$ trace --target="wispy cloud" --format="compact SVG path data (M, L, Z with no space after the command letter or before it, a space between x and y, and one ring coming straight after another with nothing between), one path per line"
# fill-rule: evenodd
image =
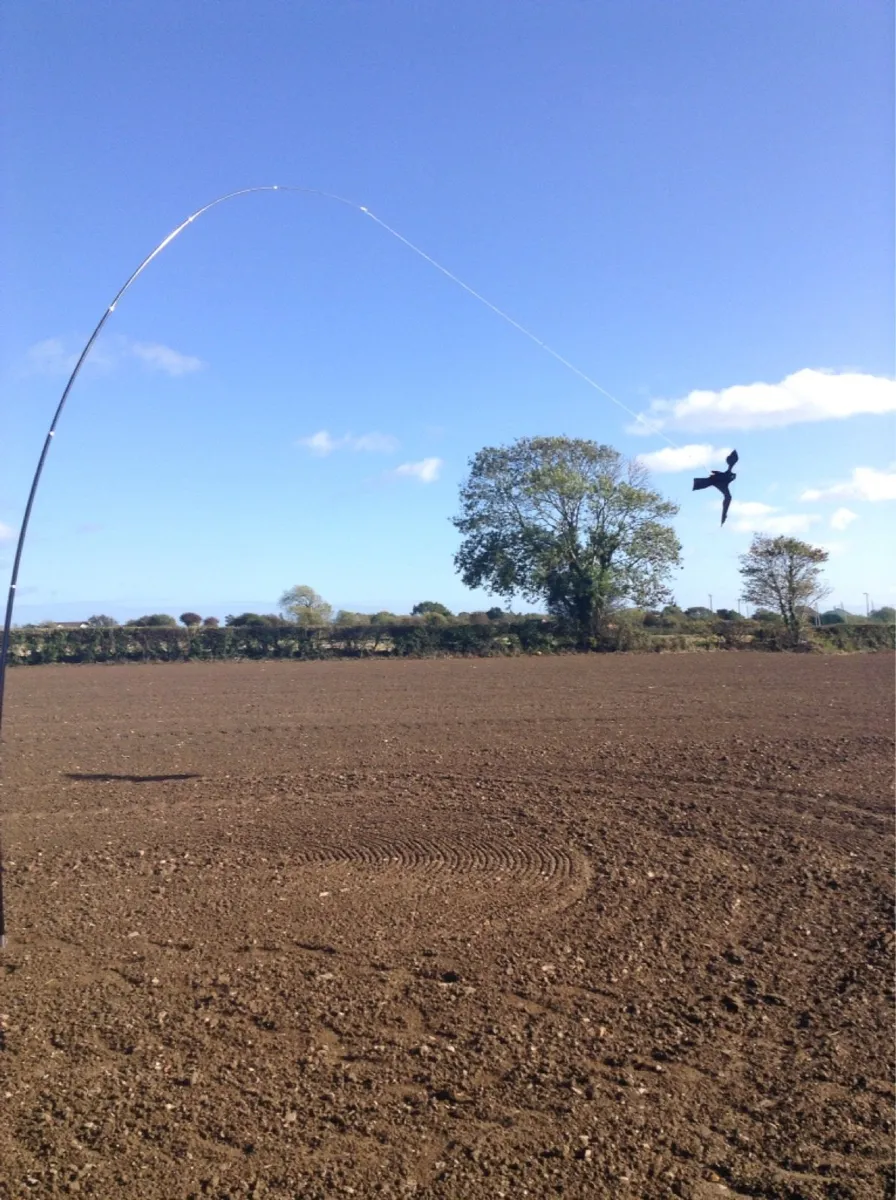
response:
M0 521L0 542L12 541L14 539L16 531L10 526Z
M677 400L654 399L642 420L629 427L629 432L642 434L665 428L699 431L714 429L743 430L780 427L799 423L841 419L860 414L880 414L896 411L896 379L853 372L838 373L807 368L793 373L778 383L759 382L716 390L696 390Z
M666 473L688 470L708 468L713 464L722 464L731 450L716 448L707 443L685 445L674 448L670 447L637 456L637 461L652 471Z
M896 470L881 471L868 467L858 467L853 470L852 479L826 488L805 490L800 498L804 501L815 501L829 499L849 499L873 502L896 500Z
M858 514L845 507L840 507L832 515L830 519L830 524L833 529L837 531L844 531L851 523L857 519Z
M130 353L152 370L159 370L171 376L176 377L199 370L204 366L203 360L195 356L183 354L165 345L157 343L132 342L129 347Z
M342 449L359 452L384 453L391 453L398 449L399 441L391 435L374 432L357 436L347 434L340 437L334 437L326 430L321 430L311 435L297 439L296 444L310 450L312 454L323 457Z
M437 457L429 457L417 462L404 463L398 466L391 474L399 478L413 478L424 484L434 483L438 478L444 460Z
M93 346L84 367L107 372L136 360L146 368L176 377L199 370L206 365L200 358L182 353L161 343L150 343L138 341L120 333L100 340ZM34 344L26 351L24 369L26 374L37 375L68 376L74 368L81 350L62 338L52 337Z
M782 512L776 507L757 501L741 501L733 500L730 512L733 528L739 532L760 532L778 535L792 535L806 532L821 519L817 514L791 513Z

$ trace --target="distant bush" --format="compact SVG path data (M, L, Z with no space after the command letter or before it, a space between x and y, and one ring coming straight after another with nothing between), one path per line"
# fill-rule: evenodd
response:
M177 620L172 616L168 614L157 613L144 616L135 620L131 624L138 627L177 627Z
M847 616L841 611L835 610L831 610L820 615L820 622L822 626L834 625L847 623Z
M184 612L179 618L182 624L188 627L198 626L198 625L202 624L202 618L200 614L193 612Z
M450 609L441 603L430 601L425 601L417 604L412 608L411 616L425 616L431 614L437 614L449 620L453 615Z
M218 617L210 616L203 619L202 624L204 628L217 628L220 624Z
M760 608L753 612L751 619L754 621L766 623L783 623L780 614L768 609L764 609Z

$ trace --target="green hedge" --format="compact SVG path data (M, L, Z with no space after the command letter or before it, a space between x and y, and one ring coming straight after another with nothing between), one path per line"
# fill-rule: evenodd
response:
M10 664L198 661L244 659L318 659L389 655L401 657L480 656L573 652L577 649L576 639L553 620L525 619L487 624L429 624L425 622L312 629L296 626L159 627L67 628L22 628L11 630ZM659 633L622 621L590 645L596 651L671 651L737 649L783 650L787 648L781 628L750 622L717 621L692 634ZM809 644L836 651L867 651L896 649L896 626L879 624L831 625L811 632Z

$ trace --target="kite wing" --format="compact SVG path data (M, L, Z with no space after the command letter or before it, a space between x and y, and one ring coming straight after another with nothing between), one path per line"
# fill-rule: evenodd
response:
M722 512L721 524L724 525L732 499L730 492L726 489L724 493Z

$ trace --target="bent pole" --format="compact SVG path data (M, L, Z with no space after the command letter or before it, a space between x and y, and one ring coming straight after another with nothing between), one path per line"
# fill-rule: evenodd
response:
M49 427L32 481L18 534L7 600L0 652L0 735L2 731L3 706L11 630L21 558L32 509L45 462L67 399L85 361L104 326L125 293L153 260L191 224L206 212L225 201L247 194L282 190L320 196L337 201L362 212L367 212L361 206L338 196L315 189L282 185L262 185L232 191L209 202L191 214L163 239L139 265L120 288L107 308L83 348L65 386ZM5 944L5 908L3 898L3 860L0 848L0 948Z

